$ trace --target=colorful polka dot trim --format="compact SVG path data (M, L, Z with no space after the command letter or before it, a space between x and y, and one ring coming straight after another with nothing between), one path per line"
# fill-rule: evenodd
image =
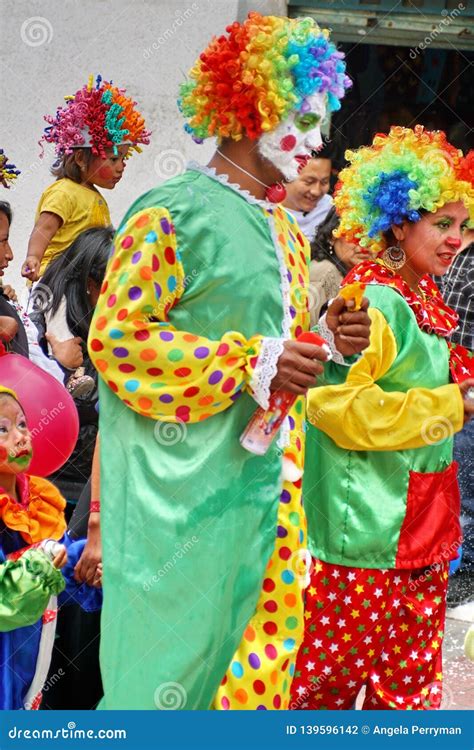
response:
M216 696L214 708L220 710L275 710L288 708L297 652L303 636L303 591L305 579L299 566L301 559L298 554L305 542L306 522L301 503L301 479L295 482L285 481L282 487L277 517L275 549L269 562L255 614L245 630L243 638ZM309 319L307 298L309 247L303 238L293 218L281 208L276 208L273 214L277 230L277 239L284 254L290 285L292 317L292 335L296 336L309 327ZM293 462L301 469L303 462L304 430L304 400L299 398L289 414L290 430L290 445L284 452L284 458Z

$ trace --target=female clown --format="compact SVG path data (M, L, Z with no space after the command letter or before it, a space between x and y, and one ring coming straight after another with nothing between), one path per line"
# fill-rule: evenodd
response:
M364 709L437 709L441 700L441 649L443 640L449 560L456 557L461 539L456 465L452 457L452 436L474 412L474 402L467 397L467 389L473 385L471 354L448 343L458 317L444 302L430 275L444 275L455 257L472 239L474 200L472 154L465 157L448 143L443 132L428 132L418 125L414 130L393 126L389 134L376 136L372 145L349 153L350 165L341 174L335 202L342 219L337 234L370 250L374 257L351 269L342 285L364 282L370 303L371 330L370 345L346 373L325 372L323 387L311 389L308 401L309 428L303 489L308 525L308 544L312 559L311 578L306 597L305 637L298 654L290 707L294 709L351 709L361 687L366 686Z

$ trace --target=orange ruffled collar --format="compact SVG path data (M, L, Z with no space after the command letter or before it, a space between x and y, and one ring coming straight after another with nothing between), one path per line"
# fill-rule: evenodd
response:
M59 540L66 530L66 523L64 513L66 502L60 493L52 483L45 479L39 477L20 474L17 478L17 485L20 498L20 503L6 493L4 489L0 486L0 518L8 528L19 532L25 541L29 544L36 543L48 538Z

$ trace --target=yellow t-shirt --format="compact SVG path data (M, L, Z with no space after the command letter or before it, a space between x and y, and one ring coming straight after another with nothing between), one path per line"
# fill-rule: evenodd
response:
M108 206L102 195L95 189L87 187L67 178L62 178L53 183L43 192L38 205L35 221L39 218L41 212L51 212L62 218L63 224L52 239L44 254L40 268L40 277L51 260L68 248L80 233L90 228L99 226L108 227L111 222Z

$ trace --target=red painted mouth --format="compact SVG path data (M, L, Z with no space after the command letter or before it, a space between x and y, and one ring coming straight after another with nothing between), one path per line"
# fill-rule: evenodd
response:
M30 451L25 449L15 454L15 458L17 458L17 459L25 456L29 456L30 455Z
M456 256L456 253L453 254L449 253L444 253L438 255L440 262L447 266L451 265L451 264Z

